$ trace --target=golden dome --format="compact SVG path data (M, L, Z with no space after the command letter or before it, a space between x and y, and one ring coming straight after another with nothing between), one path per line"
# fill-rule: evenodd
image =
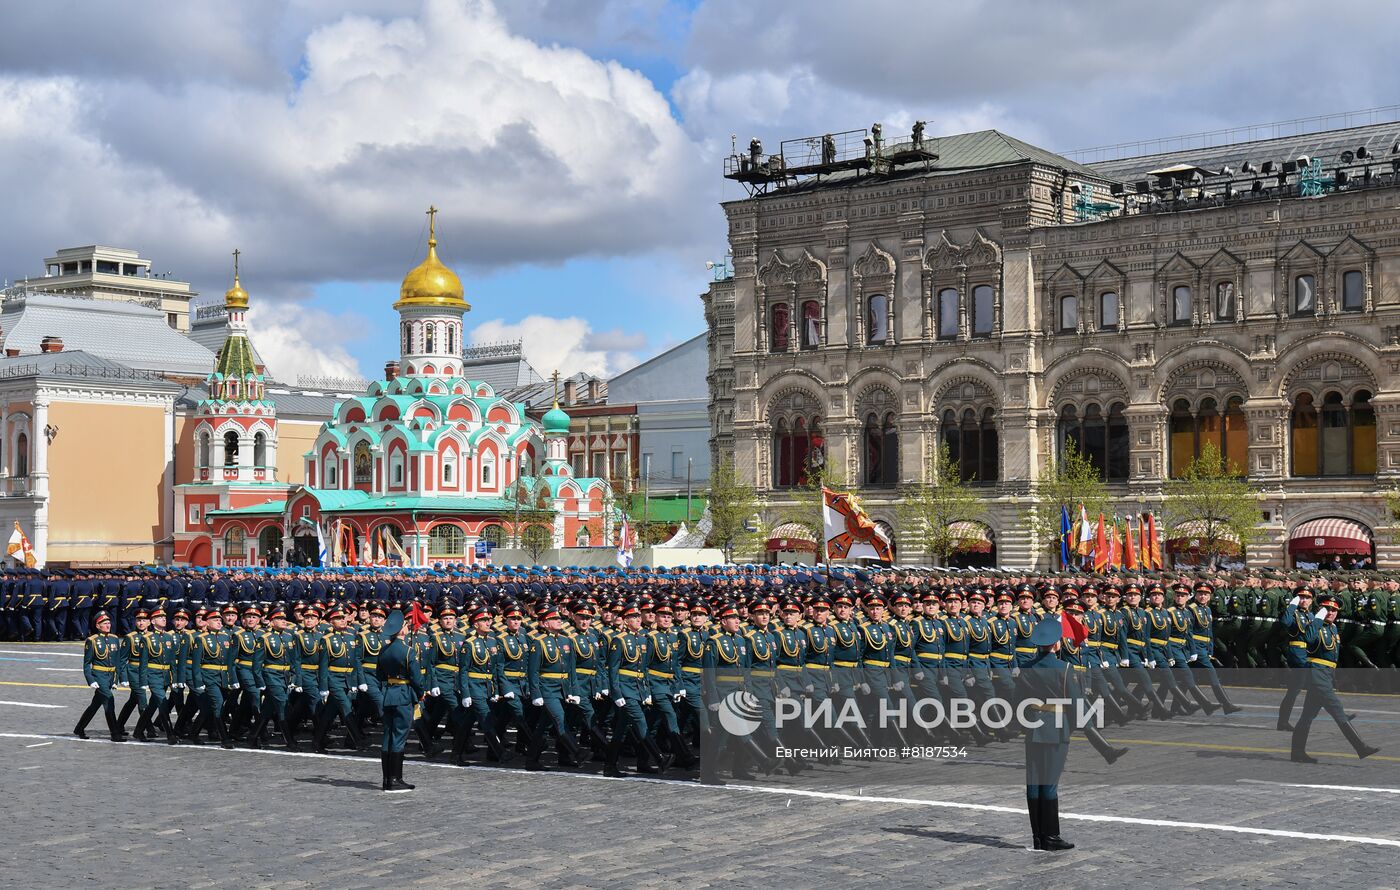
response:
M471 307L464 299L464 289L458 276L441 262L436 254L435 221L436 208L429 208L430 226L427 255L424 261L408 273L401 284L399 300L393 305L395 310L407 307L432 307L468 311Z
M234 280L233 285L225 294L225 307L229 309L247 309L249 300L248 293L241 286L238 267L241 251L236 249L233 253L234 261Z

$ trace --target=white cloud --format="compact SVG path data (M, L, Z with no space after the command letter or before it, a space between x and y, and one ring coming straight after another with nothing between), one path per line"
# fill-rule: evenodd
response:
M294 383L301 376L338 377L367 377L343 344L363 333L364 320L352 314L337 315L295 303L273 303L258 301L251 305L248 313L251 339L267 367L268 376L282 382Z
M557 318L539 315L530 315L515 323L508 323L500 319L489 320L476 326L471 334L472 344L521 341L525 358L541 375L548 377L555 369L567 377L581 371L607 379L637 364L639 360L635 352L645 346L645 338L615 330L595 334L588 321L577 317Z

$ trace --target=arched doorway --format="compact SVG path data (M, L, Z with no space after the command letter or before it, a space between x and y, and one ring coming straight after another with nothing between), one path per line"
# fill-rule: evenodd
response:
M1325 569L1342 570L1375 568L1375 550L1374 535L1369 527L1355 520L1336 517L1328 517L1302 522L1290 533L1288 549L1292 567L1303 569Z
M778 525L773 528L766 543L766 562L770 564L813 563L817 561L817 544L812 529L801 523L787 522Z
M282 544L283 538L281 526L274 524L263 528L258 535L258 556L266 565L273 566L280 565L282 560Z
M200 538L192 543L187 556L187 563L193 566L212 566L212 550L210 540L206 538Z

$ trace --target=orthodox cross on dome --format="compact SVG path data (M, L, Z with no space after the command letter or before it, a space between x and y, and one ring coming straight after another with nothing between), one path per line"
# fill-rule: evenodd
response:
M429 245L434 247L436 243L435 236L435 217L439 209L432 205L429 208L426 212L429 219Z
M239 261L241 253L241 249L234 249L232 253L234 261L234 275L236 281L239 276Z
M560 373L557 369L552 373L552 378L554 387L553 406L555 408L559 408L559 393Z

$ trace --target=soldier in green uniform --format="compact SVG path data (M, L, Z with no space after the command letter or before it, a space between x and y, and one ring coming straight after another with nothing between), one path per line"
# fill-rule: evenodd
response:
M540 631L531 649L527 673L527 692L532 704L543 716L535 727L533 743L528 755L527 770L543 769L540 759L552 728L555 736L559 762L563 766L578 766L582 754L567 724L565 704L576 704L579 698L574 691L576 684L573 644L570 638L562 633L562 617L557 609L548 606L538 613Z
M362 677L367 687L366 691L355 697L357 729L362 726L360 719L366 715L382 720L383 690L377 676L377 656L388 640L383 634L383 627L388 612L381 603L361 604L360 614L365 616L362 625L358 626L356 632L359 638L362 662Z
M130 695L118 714L117 722L124 736L127 720L134 711L144 711L146 703L146 695L141 691L138 674L145 634L149 627L149 614L145 609L136 611L133 623L135 628L121 637L120 658L117 674L117 683L126 685Z
M323 702L315 737L315 746L318 753L327 753L329 732L337 716L346 728L351 748L357 750L363 748L363 740L358 733L351 718L351 697L367 688L361 676L362 672L358 638L347 628L348 619L343 607L335 606L327 614L332 628L324 636L318 672Z
M707 639L703 678L705 706L711 713L718 712L728 697L745 690L749 660L747 643L740 629L740 611L734 603L719 606L717 616L720 625L718 631ZM755 776L748 770L751 764L766 764L768 755L757 747L750 735L733 735L717 729L714 746L701 761L701 782L707 784L723 784L717 773L718 765L725 756L731 758L731 775L737 779L751 780Z
M384 692L383 739L381 749L382 789L386 792L411 791L415 786L403 780L404 749L412 720L414 704L422 694L421 687L417 685L415 672L409 664L409 650L405 640L407 633L402 613L395 609L385 620L382 633L388 641L378 655L375 671Z
M203 744L199 734L206 728L214 734L223 748L233 748L233 743L227 734L224 722L224 705L227 694L231 692L234 652L229 635L224 631L221 617L214 611L206 617L206 628L196 642L190 683L201 698L201 713L200 724L196 725L191 741L195 744Z
M289 701L296 658L294 651L296 643L295 634L288 624L285 611L277 607L269 616L269 630L262 636L258 661L260 668L259 681L263 691L259 719L249 737L250 744L255 748L261 747L263 733L270 720L281 733L289 750L297 750L298 746L287 723Z
M414 723L414 731L418 738L425 758L432 758L436 752L435 737L440 724L445 716L455 735L464 735L462 715L458 713L465 693L461 681L461 658L465 637L456 628L456 611L451 605L444 605L439 613L438 626L430 635L428 644L422 654L425 669L423 685L427 694L420 708L420 716Z
M261 723L261 695L262 683L263 632L260 628L262 612L256 605L249 605L242 611L242 627L231 630L231 640L234 650L235 702L231 705L232 717L229 734L235 739L242 739L247 725Z
M1281 622L1287 643L1284 649L1285 692L1278 711L1276 727L1281 732L1294 732L1294 726L1290 721L1293 706L1298 696L1304 689L1308 678L1307 643L1307 632L1312 623L1311 608L1313 600L1313 591L1306 587L1299 587L1284 609Z
M1322 618L1312 617L1306 626L1304 635L1308 665L1307 689L1301 716L1292 735L1291 760L1302 763L1318 763L1317 759L1306 754L1306 744L1312 723L1319 711L1325 709L1337 724L1343 735L1361 759L1378 752L1380 748L1369 746L1362 740L1349 719L1334 689L1334 676L1341 646L1340 635L1335 623L1343 600L1337 594L1325 593L1317 598L1324 613Z
M1191 649L1190 662L1194 669L1204 674L1217 700L1227 715L1239 712L1244 709L1232 703L1225 692L1213 663L1215 649L1212 602L1214 590L1209 582L1201 581L1196 583L1193 591L1194 601L1187 607L1191 617L1190 635Z
M93 689L93 697L74 728L73 732L78 738L87 739L86 726L99 709L103 710L113 742L123 742L126 737L118 725L113 694L113 686L120 661L119 648L121 639L111 633L112 620L106 612L99 612L93 622L96 632L88 637L84 646L83 670L88 686Z
M703 679L706 642L712 632L710 625L710 609L702 599L698 599L692 604L687 604L689 626L682 629L678 640L679 656L679 674L675 699L680 724L683 734L693 727L699 739L705 739L709 733L709 712L704 706Z
M178 716L175 725L175 735L177 740L186 734L198 711L198 696L192 692L191 683L195 643L204 626L204 614L202 609L196 609L193 615L194 625L190 624L192 616L184 609L178 609L174 616L174 633L177 639L177 658L179 665L177 685L176 704Z
M488 750L488 759L503 763L512 757L502 744L495 723L495 716L490 705L500 698L502 662L499 639L493 630L492 613L486 607L480 607L470 616L474 632L462 645L460 658L461 692L461 704L464 710L463 722L454 738L453 760L459 764L465 763L466 745L474 724L481 729Z
M149 741L147 731L157 727L165 729L168 744L175 744L176 739L169 715L174 702L171 692L180 679L179 638L166 628L166 617L164 611L156 611L151 618L151 629L147 632L138 670L141 688L147 697L147 704L140 716L133 734L138 741Z
M507 607L503 616L504 628L497 636L502 659L497 721L498 732L504 744L506 730L514 724L517 734L516 751L521 752L529 751L532 734L524 713L524 698L531 641L522 628L524 616L518 606L512 605Z
M606 754L604 775L617 778L627 775L618 768L618 761L622 746L630 735L638 747L638 772L660 772L670 766L670 755L663 755L649 734L642 705L651 696L647 676L649 652L649 640L642 630L641 610L638 604L630 604L622 610L623 630L617 634L610 653L609 668L609 687L616 709L610 742ZM659 766L650 766L650 758Z
M649 650L648 667L647 671L650 703L649 710L649 735L660 739L665 742L678 766L684 769L694 765L695 757L688 744L680 733L679 723L674 705L680 678L680 634L674 625L674 609L669 603L661 603L654 608L655 626L647 635Z
M1029 641L1038 648L1037 654L1021 669L1021 699L1035 699L1041 702L1038 725L1028 729L1025 735L1027 802L1035 850L1060 851L1074 847L1060 836L1058 786L1068 755L1070 737L1074 728L1074 703L1083 697L1073 667L1057 657L1062 639L1061 620L1057 617L1047 617L1036 624ZM1048 703L1054 700L1069 701L1069 705Z
M321 693L320 665L324 643L319 628L320 611L313 606L302 609L301 630L296 631L291 652L292 695L287 724L288 730L294 745L300 721L305 714L312 717L314 726L319 719L319 711L324 697Z

